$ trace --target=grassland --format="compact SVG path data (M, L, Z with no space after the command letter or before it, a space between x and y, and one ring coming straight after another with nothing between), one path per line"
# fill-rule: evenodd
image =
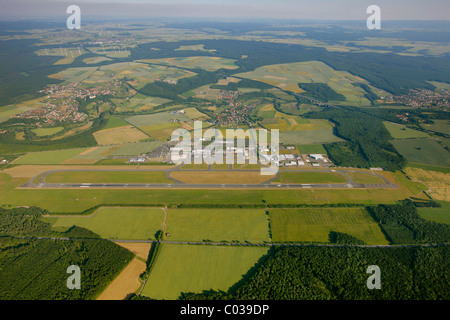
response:
M131 126L123 127L104 130L94 133L94 137L99 145L117 145L121 144L132 143L144 140L150 138L146 134L139 130Z
M173 181L166 178L166 173L162 171L61 171L52 173L45 178L45 182L50 183L173 183Z
M441 202L439 202L441 206L440 208L418 208L418 213L422 218L440 223L444 223L450 225L450 202L439 201Z
M395 182L399 185L405 187L411 194L415 195L419 195L422 191L427 191L429 188L427 186L420 182L416 182L409 179L404 175L402 173L398 173L395 177Z
M48 136L49 136L57 133L63 130L65 128L61 127L54 127L50 128L39 128L31 130L39 137Z
M230 59L226 58L216 57L200 56L195 57L187 57L156 59L151 59L141 60L141 61L152 64L161 64L169 66L173 66L177 67L193 69L199 68L208 71L215 71L219 69L228 69L230 70L239 68L234 64L235 60Z
M154 208L137 208L115 207L102 207L93 214L89 216L61 216L44 218L51 223L53 228L63 229L67 229L75 225L88 229L106 239L144 240L155 240L155 235L157 231L162 229L165 214L162 209Z
M292 184L303 183L343 183L347 182L347 178L341 174L333 172L281 172L278 179L274 180L272 183Z
M167 112L162 112L160 113L145 115L133 116L126 119L128 122L137 127L141 127L154 125L158 125L175 121L175 120L188 122L192 120L185 115L179 114L174 114Z
M47 151L41 152L29 153L18 159L13 164L59 164L78 155L83 152L87 150L87 148L78 148L76 149L72 149L53 151Z
M449 135L450 135L450 122L447 120L433 120L434 124L422 124L422 127L433 131L443 133Z
M410 162L417 163L432 165L443 166L450 166L450 156L449 152L442 147L439 143L431 139L405 139L403 140L395 140L391 141L397 151L403 156Z
M129 126L129 124L127 122L120 118L112 116L112 117L109 118L107 123L105 127L103 128L104 130L116 128L125 127Z
M430 195L437 200L450 201L450 174L442 172L425 170L420 168L409 167L404 170L412 180L422 182L431 189Z
M173 122L169 123L164 123L155 125L143 126L139 128L141 130L147 134L149 136L154 139L161 141L166 141L171 139L172 135L176 129L182 128L182 124L181 124L177 122Z
M381 178L376 176L369 173L352 172L348 172L348 174L354 182L361 184L384 184L387 182Z
M298 150L300 154L327 154L326 150L325 149L322 144L319 144L315 145L301 145L297 146L297 150Z
M403 125L398 124L390 122L383 122L384 125L394 139L402 139L423 138L430 138L430 137L427 133L411 129Z
M353 236L363 241L368 244L388 244L377 223L373 221L368 212L364 209L357 209L353 208L339 209L322 208L320 209L273 209L269 210L272 234L272 238L274 242L329 242L329 233L333 231L345 233Z
M274 177L275 176L264 176L259 172L247 172L243 171L231 172L205 171L203 172L187 171L174 171L169 176L185 183L194 184L257 184L262 183Z
M9 174L1 172L0 177L0 204L6 208L20 206L37 206L55 213L65 213L80 212L102 204L111 204L134 205L138 203L145 205L161 204L165 205L176 204L224 204L260 205L263 200L270 204L329 204L339 203L376 204L380 203L391 204L399 200L407 198L411 195L403 189L337 189L333 190L327 189L283 190L255 190L251 189L229 190L222 190L200 189L185 190L129 189L67 189L60 188L54 189L27 189L17 188L20 184L28 182L31 177L13 178ZM38 166L32 171L37 174L48 168Z
M207 246L171 245L163 245L154 267L147 281L142 294L153 299L176 299L180 297L181 293L196 292L200 293L205 290L219 290L226 291L233 285L240 280L245 273L264 255L268 252L268 248L227 247Z
M230 241L236 240L241 242L246 241L257 243L269 242L268 217L263 209L258 209L177 209L175 210L169 210L166 225L166 232L171 234L165 237L166 240L179 241L197 241L210 240L218 242L223 240Z
M160 146L161 146L161 142L157 141L152 141L148 142L145 142L129 144L124 145L110 153L111 156L137 156L142 154L151 152L153 151Z
M284 132L280 132L279 136L280 142L285 145L295 145L318 144L325 144L335 142L341 142L342 140L333 134L332 128L328 129L314 130L294 131Z

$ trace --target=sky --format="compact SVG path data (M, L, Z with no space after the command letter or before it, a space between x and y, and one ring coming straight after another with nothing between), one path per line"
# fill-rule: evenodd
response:
M137 18L168 17L213 18L232 18L241 19L254 18L326 20L365 20L369 16L366 12L368 5L378 5L381 9L382 19L391 20L447 20L450 13L450 0L269 0L130 0L0 0L0 19L55 18L64 18L68 16L66 10L69 5L79 5L82 15L115 19L133 17Z

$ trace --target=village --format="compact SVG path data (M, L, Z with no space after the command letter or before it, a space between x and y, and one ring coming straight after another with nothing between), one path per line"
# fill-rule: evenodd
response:
M435 108L444 111L450 111L450 90L440 90L436 91L425 89L413 89L407 94L398 96L382 97L382 101L389 103L398 103L415 107Z

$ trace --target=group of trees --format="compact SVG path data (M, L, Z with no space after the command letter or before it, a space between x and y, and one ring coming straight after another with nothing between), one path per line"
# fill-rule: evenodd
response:
M307 91L304 95L324 102L335 101L346 101L345 96L336 92L325 83L299 83L298 86L302 89Z
M26 208L0 209L0 299L17 300L29 300L42 299L47 300L70 299L94 299L121 271L131 260L134 256L131 252L109 241L102 239L97 235L83 228L73 227L63 233L53 232L49 224L41 220L41 216L47 211L34 207ZM69 290L66 285L66 280L70 275L65 272L70 265L78 265L81 270L81 290ZM37 239L38 236L51 236L55 238L70 238L70 240Z
M390 171L395 171L404 167L408 161L398 154L393 146L389 142L392 138L382 122L382 119L360 111L356 109L330 107L323 111L305 114L306 117L318 119L327 119L336 124L335 131L336 135L346 140L344 143L339 143L325 144L324 146L334 163L341 166L348 166L365 168L374 167L381 167Z

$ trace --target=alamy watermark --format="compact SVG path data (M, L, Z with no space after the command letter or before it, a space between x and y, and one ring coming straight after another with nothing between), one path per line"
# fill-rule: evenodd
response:
M67 14L71 14L68 18L66 24L67 24L67 28L71 30L76 29L80 29L81 27L81 10L79 6L75 5L72 5L67 8L66 12Z
M73 275L69 276L66 282L66 285L69 290L77 289L81 289L81 272L80 267L75 265L72 265L67 268L66 273L71 274Z
M367 288L371 290L376 289L381 289L381 271L379 267L375 265L372 265L368 267L366 272L369 274L373 274L367 279Z
M221 131L215 128L203 130L203 125L201 121L194 121L193 137L187 129L178 129L173 132L171 142L177 142L175 146L171 148L171 161L175 163L192 164L200 164L205 163L209 165L216 164L261 164L268 167L261 167L261 175L274 175L278 173L279 155L279 129L269 131L264 129L248 129L244 131L243 129L226 129L225 138ZM270 144L267 142L270 134Z
M381 29L381 8L376 5L372 5L367 8L367 14L371 14L367 20L367 27L369 30L380 29Z

